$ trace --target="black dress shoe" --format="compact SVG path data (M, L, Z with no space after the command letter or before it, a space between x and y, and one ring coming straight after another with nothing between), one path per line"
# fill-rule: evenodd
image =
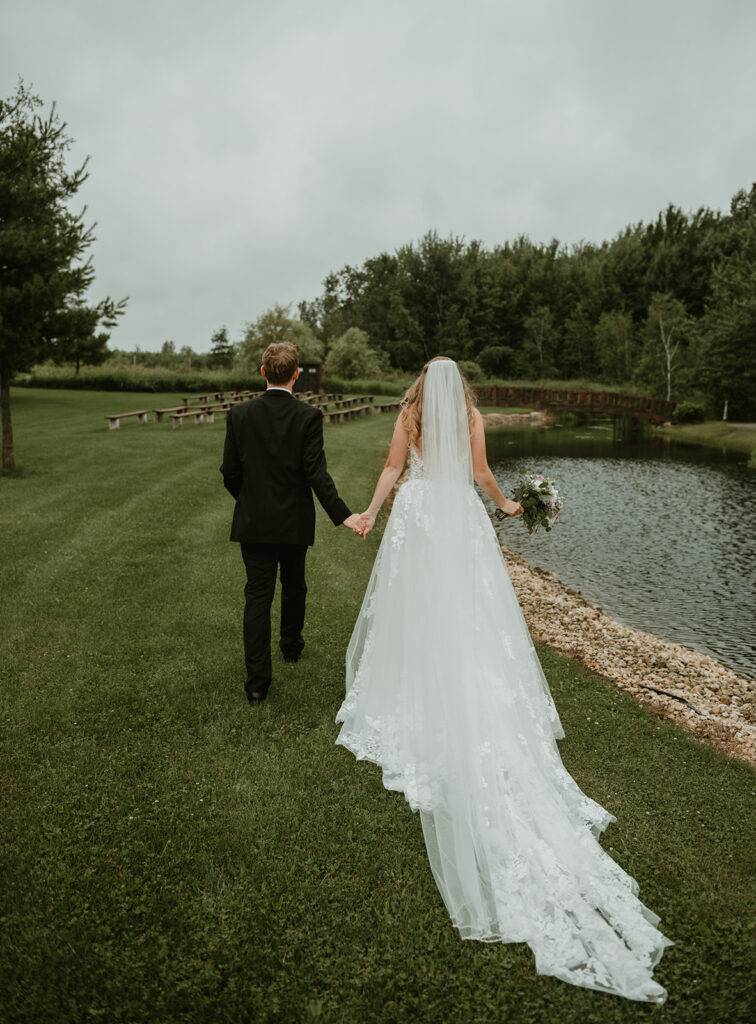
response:
M252 705L258 705L263 703L266 698L267 694L266 692L252 691L246 691L248 702Z
M290 663L297 663L300 657L300 652L292 653L283 653L282 651L283 655L284 661Z

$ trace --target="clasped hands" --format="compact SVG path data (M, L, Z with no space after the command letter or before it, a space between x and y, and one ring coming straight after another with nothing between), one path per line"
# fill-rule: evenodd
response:
M372 512L369 509L361 514L352 514L342 523L357 535L364 539L373 527L376 519L377 514ZM519 503L507 499L501 510L508 516L512 517L523 514L524 510L523 506Z
M368 510L360 514L351 514L342 524L350 529L357 535L363 538L369 533L375 523L376 515Z

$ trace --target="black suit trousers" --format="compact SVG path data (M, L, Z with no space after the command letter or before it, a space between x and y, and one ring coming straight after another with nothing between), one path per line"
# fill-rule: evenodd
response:
M293 544L258 544L242 542L241 549L247 576L243 625L244 650L247 676L245 687L248 696L252 693L263 696L267 693L272 678L270 613L275 590L277 572L280 565L281 602L280 648L285 655L298 655L304 647L302 631L304 625L306 596L305 565L307 545Z

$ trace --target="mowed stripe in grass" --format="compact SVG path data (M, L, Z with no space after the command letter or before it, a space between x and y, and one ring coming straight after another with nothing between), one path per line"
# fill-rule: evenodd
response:
M546 649L538 648L567 732L561 754L582 787L619 817L601 842L641 883L641 898L662 917L663 931L676 941L656 973L671 992L667 1006L656 1010L539 978L525 946L486 946L459 941L431 879L419 824L400 796L383 791L379 770L334 747L334 716L343 695L344 653L378 544L378 530L363 542L318 514L317 543L308 556L309 596L305 655L297 666L286 665L274 649L274 682L267 704L253 710L244 702L241 633L243 570L238 547L227 541L232 505L219 476L224 425L124 424L112 434L101 417L107 412L175 404L174 397L40 391L13 393L20 476L0 479L0 526L4 539L2 568L2 856L0 1019L11 1021L489 1021L633 1021L658 1012L672 1022L752 1019L750 924L753 773L654 719L599 678ZM329 468L355 511L367 504L390 437L392 417L374 417L325 430Z

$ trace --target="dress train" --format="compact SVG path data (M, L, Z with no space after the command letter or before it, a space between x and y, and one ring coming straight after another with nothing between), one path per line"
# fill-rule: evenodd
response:
M385 788L402 792L412 809L419 812L432 872L453 923L463 939L527 943L533 951L537 971L577 985L652 1003L665 1002L666 990L651 976L669 941L656 927L660 919L638 899L638 884L600 847L598 836L615 817L583 793L563 766L555 741L565 734L519 605L492 524L472 485L448 500L424 480L422 458L411 449L411 474L397 493L347 653L347 693L336 719L342 725L336 743L381 767ZM457 519L448 511L457 501Z

